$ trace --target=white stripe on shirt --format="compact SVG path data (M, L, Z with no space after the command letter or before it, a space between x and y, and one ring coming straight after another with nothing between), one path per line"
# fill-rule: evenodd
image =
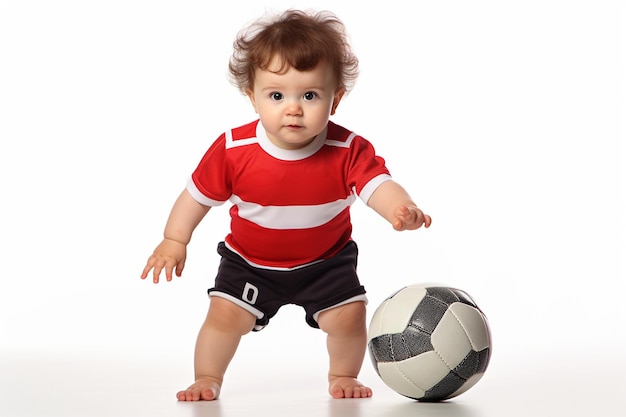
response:
M237 205L239 217L245 219L265 228L282 230L295 229L306 229L320 226L329 222L354 202L357 198L352 194L345 199L340 199L333 202L317 205L266 206L251 202L246 202L234 194L230 197L231 202Z

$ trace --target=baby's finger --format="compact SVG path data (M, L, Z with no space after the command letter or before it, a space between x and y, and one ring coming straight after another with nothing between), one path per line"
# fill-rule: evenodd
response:
M153 281L155 284L159 282L160 275L164 267L165 266L163 261L160 261L155 263L153 270Z
M166 281L171 281L173 277L173 273L174 265L173 265L170 263L166 263L165 267L165 271Z
M426 214L424 214L424 226L427 228L431 226L432 220L430 216Z
M408 207L404 206L400 206L398 210L397 217L406 218L410 216L411 214L411 212Z
M176 276L180 277L182 274L185 264L185 262L184 261L180 261L176 266Z
M150 256L142 272L141 277L142 279L146 279L149 273L155 266L156 260L154 256Z
M141 274L141 279L146 279L149 272L152 268L152 266L149 262L144 268Z
M396 231L400 231L405 230L406 226L406 222L399 216L397 216L392 225L393 227Z

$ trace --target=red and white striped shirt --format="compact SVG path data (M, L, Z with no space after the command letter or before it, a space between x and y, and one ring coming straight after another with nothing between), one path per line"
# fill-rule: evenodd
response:
M340 251L351 238L350 205L359 197L366 203L376 188L391 177L383 159L375 154L374 148L367 140L332 122L306 147L296 150L287 150L277 147L269 140L261 123L258 120L222 134L210 147L189 180L187 189L196 201L206 206L218 206L229 200L234 204L230 209L231 231L225 239L226 245L253 265L271 269L291 269L331 257Z

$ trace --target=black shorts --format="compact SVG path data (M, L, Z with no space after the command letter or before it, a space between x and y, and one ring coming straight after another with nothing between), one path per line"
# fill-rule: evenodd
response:
M257 319L254 331L262 330L283 305L292 304L302 306L306 313L306 321L311 327L318 328L317 317L322 311L356 301L367 302L365 289L359 282L356 271L358 250L355 242L350 241L338 254L331 258L291 270L274 270L255 267L246 262L241 256L227 248L224 242L219 242L217 251L222 257L218 270L214 288L208 290L209 295L221 297L231 301L255 315Z

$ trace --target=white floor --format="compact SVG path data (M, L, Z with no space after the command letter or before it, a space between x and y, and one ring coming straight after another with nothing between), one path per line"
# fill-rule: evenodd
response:
M326 396L322 370L317 363L305 362L298 366L289 358L282 364L261 363L250 369L252 362L243 360L232 370L219 402L181 403L174 399L174 392L187 383L190 370L173 360L138 359L121 355L106 357L92 352L57 354L5 352L0 356L0 416L5 417L141 416L196 417L205 416L224 417L255 416L324 417L416 416L479 417L551 416L620 417L626 416L626 406L622 398L626 386L624 361L614 362L618 356L568 358L552 356L519 358L525 361L513 366L496 356L484 378L468 392L448 402L436 404L419 403L403 397L385 387L373 372L370 363L365 363L362 379L375 389L375 397L365 400L333 400Z

